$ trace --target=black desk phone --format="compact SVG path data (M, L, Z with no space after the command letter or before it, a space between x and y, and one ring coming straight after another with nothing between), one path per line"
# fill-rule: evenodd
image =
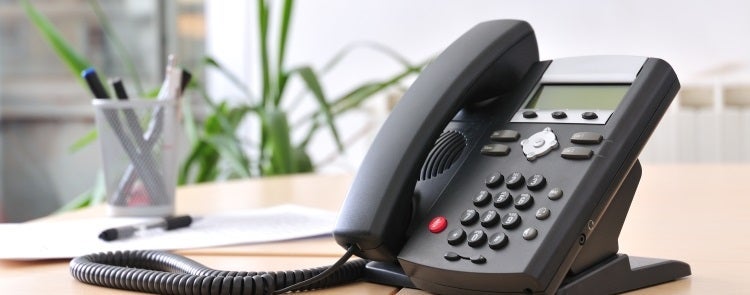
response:
M135 290L162 293L272 293L320 273L337 272L337 278L305 288L319 288L345 280L358 278L386 284L413 287L440 294L589 294L618 293L690 276L690 266L680 261L632 257L618 253L618 236L642 173L638 155L680 87L673 69L661 59L631 56L589 56L540 61L534 32L525 21L499 20L479 24L455 41L421 73L385 122L365 158L344 203L334 233L335 240L349 251L343 260L328 269L269 273L215 271L168 253L138 252L99 254L76 258L71 263L71 273L81 281ZM178 274L144 274L131 268L157 269ZM340 265L353 254L369 260L366 267L363 261ZM115 265L105 270L93 270L92 263Z

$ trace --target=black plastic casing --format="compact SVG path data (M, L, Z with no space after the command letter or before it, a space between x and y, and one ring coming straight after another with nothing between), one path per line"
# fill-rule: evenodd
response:
M467 141L466 155L441 179L434 184L441 192L429 211L417 214L419 218L407 243L399 254L399 262L414 284L420 289L441 294L534 293L553 294L571 269L588 235L593 231L655 128L679 89L679 82L672 68L662 59L648 58L621 102L604 125L536 123L513 123L509 120L535 88L550 62L546 61L536 63L517 87L510 99L504 99L483 107L463 110L445 131L474 132L473 140ZM496 209L491 205L477 209L480 213L487 210L518 211L524 216L520 227L507 230L497 225L488 229L479 225L463 226L457 221L465 209L473 208L472 199L477 192L487 189L484 180L492 172L500 172L506 176L513 172L519 172L528 177L534 174L544 174L548 183L542 191L534 192L535 204L530 210L544 206L551 210L552 216L545 220L533 219L534 211L513 209ZM546 127L552 128L561 147L532 162L526 159L518 142L510 143L511 151L508 156L494 157L479 154L481 147L489 142L490 135L493 130L509 129L518 131L524 139ZM492 250L485 245L481 247L469 247L465 242L456 246L446 243L449 230L462 227L468 232L475 229L483 229L488 233L505 232L509 239L508 246L498 250ZM604 135L601 144L586 146L594 151L593 158L586 160L563 159L560 154L565 147L580 146L569 141L573 133L584 131L594 132ZM436 235L427 230L427 223L435 216L445 216L449 227ZM483 255L487 261L482 264L471 263L467 258L452 262L442 257L449 251L468 257ZM521 232L528 227L539 229L539 237L529 241L521 239ZM550 200L545 196L552 187L561 188L565 194L561 200ZM506 188L489 189L494 194ZM522 191L509 190L515 196ZM576 265L582 269L588 265Z

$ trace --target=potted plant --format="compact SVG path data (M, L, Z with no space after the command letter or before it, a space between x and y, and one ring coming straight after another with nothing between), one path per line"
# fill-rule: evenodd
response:
M286 54L294 7L294 0L278 1L280 5L276 23L271 23L271 0L257 0L258 41L260 59L259 72L262 83L254 88L248 86L211 57L205 57L203 67L217 70L244 92L243 102L232 104L210 98L200 80L192 82L188 89L197 95L207 107L209 111L206 117L195 116L190 103L184 103L184 127L190 146L189 152L180 165L179 183L183 184L228 179L308 172L315 169L307 150L311 139L322 130L329 130L338 152L344 152L345 146L336 126L336 120L343 114L359 108L363 102L400 84L406 78L419 72L424 63L412 64L391 50L379 45L367 45L398 61L404 67L398 73L386 78L356 85L339 97L329 97L321 83L320 75L336 66L346 54L357 47L351 46L341 50L320 70L307 65L292 66L286 65ZM55 28L28 0L21 2L29 18L76 77L91 64L68 44ZM127 52L120 42L97 1L91 0L90 3L112 45L119 51L126 69L131 68ZM298 98L314 100L317 107L295 124L289 123L291 109L283 102ZM104 193L102 187L95 187L67 207L78 207L98 202ZM250 144L242 141L238 135L238 127L249 120L256 122L250 126L257 128L258 137ZM296 96L289 92L289 82L298 78L306 93L302 96ZM86 144L97 138L94 131L91 135L79 141L78 145ZM139 93L143 96L154 95L154 91ZM131 78L137 81L138 77L134 72ZM271 52L271 44L275 45L275 52Z

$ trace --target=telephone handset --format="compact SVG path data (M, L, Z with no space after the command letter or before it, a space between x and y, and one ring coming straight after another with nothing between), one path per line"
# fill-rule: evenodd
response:
M431 148L445 126L466 103L509 91L538 60L537 46L533 31L527 23L504 20L479 24L452 44L423 71L385 121L363 161L341 211L334 235L340 245L357 245L357 256L375 260L394 260L405 240L406 224L410 223L412 199L419 169ZM482 79L487 80L480 84L476 83Z
M642 260L617 253L617 238L640 177L639 153L680 87L672 67L660 59L628 56L591 56L539 61L534 33L526 22L503 20L479 24L452 44L424 70L386 120L366 156L348 194L334 232L335 240L361 257L386 263L373 264L372 272L389 263L395 270L401 268L409 279L394 283L438 293L569 293L593 291L620 292L690 275L689 265L676 261L661 261L642 268L630 268ZM628 282L605 282L612 279L613 269L621 269ZM601 286L592 289L593 276Z
M377 283L414 287L437 293L477 294L508 293L537 294L594 294L617 293L653 285L690 275L690 266L680 261L633 257L618 253L617 239L642 173L637 156L680 87L676 75L668 64L660 59L628 56L589 56L540 61L533 29L523 21L503 20L481 23L459 38L424 70L386 120L366 156L345 200L334 233L334 239L348 250L333 266L301 270L268 272L226 271L214 270L179 255L157 251L129 251L86 255L70 260L71 275L84 283L152 293L198 294L266 294L322 288L362 278ZM352 254L371 260L346 261Z

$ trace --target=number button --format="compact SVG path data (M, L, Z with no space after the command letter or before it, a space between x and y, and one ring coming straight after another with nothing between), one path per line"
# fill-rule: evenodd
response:
M521 222L521 218L518 213L512 212L505 214L502 218L501 224L503 228L508 229L512 229L517 227Z
M485 180L485 185L490 188L496 187L502 184L504 176L498 172L497 172L488 176Z
M463 242L466 237L466 234L462 229L458 228L460 229L455 229L451 231L448 233L448 237L447 239L449 244L454 245L461 244L459 243Z
M499 193L495 199L493 203L493 205L497 208L503 208L509 206L512 202L512 198L511 194L507 191L502 191L504 192Z
M510 175L509 175L506 181L506 184L509 189L515 189L520 187L523 185L525 180L523 175L519 172L514 172Z
M468 245L472 247L477 247L481 246L486 242L487 238L487 237L484 231L480 230L474 230L469 234L468 239Z
M485 206L486 205L492 200L492 196L491 195L488 191L482 190L473 198L473 204L479 207Z
M489 227L493 226L497 224L500 218L499 213L494 210L490 210L484 213L483 213L480 219L481 221L480 220L481 225L485 227Z
M528 189L532 191L537 191L543 188L546 184L546 180L544 176L539 174L534 174L536 175L531 176L528 181L527 184Z
M460 221L462 225L468 226L474 224L479 219L479 215L477 211L472 209L467 209L469 210L464 211L460 217Z
M489 237L489 239L488 244L491 249L496 249L494 250L500 249L506 246L508 242L508 238L506 234L502 233L496 233Z
M519 195L519 197L515 200L514 205L516 209L522 210L530 208L533 205L534 201L533 196L529 194L525 193Z

